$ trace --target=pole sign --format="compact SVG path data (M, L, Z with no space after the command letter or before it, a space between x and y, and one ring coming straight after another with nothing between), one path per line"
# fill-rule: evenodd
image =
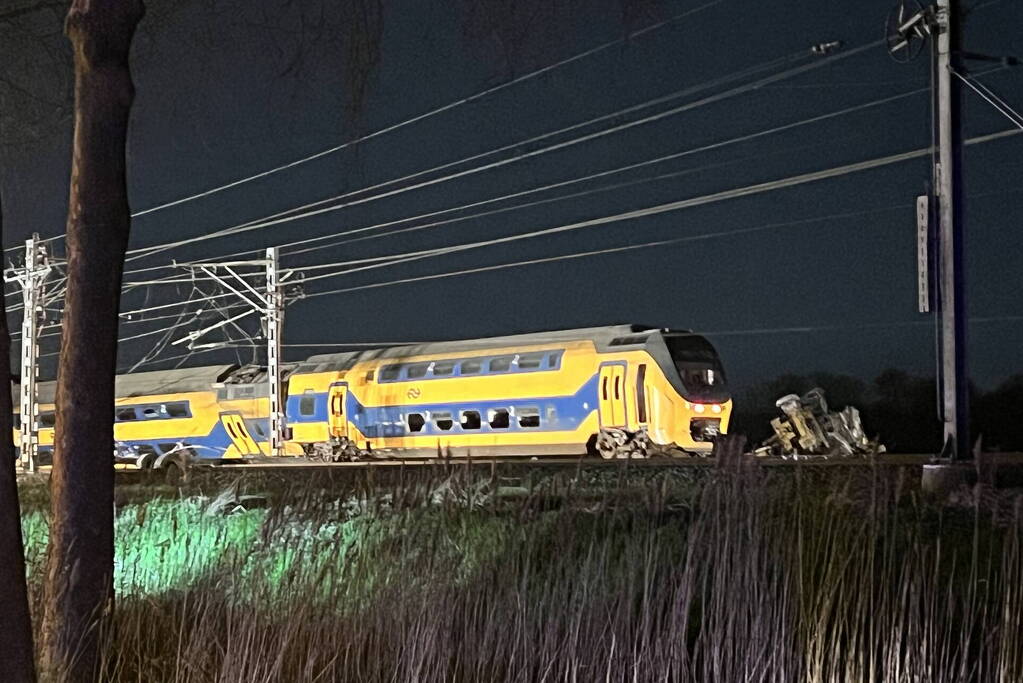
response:
M930 313L930 279L929 266L930 242L929 219L930 211L928 195L917 196L916 205L917 241L917 271L918 309L920 313Z

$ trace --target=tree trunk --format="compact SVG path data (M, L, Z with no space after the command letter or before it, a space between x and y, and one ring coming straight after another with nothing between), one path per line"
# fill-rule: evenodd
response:
M67 234L67 282L56 400L55 450L51 480L52 509L43 629L46 676L76 681L95 680L99 674L99 648L113 601L113 414L119 303L124 258L131 224L126 185L126 141L130 109L134 94L128 63L131 40L144 11L142 0L73 0L65 28L73 48L75 77L75 126Z
M32 629L28 603L18 495L15 477L12 431L13 404L11 390L10 341L6 312L0 314L0 385L0 437L0 588L0 629L4 642L3 679L15 683L28 683L35 680ZM2 197L0 197L0 239L3 233Z

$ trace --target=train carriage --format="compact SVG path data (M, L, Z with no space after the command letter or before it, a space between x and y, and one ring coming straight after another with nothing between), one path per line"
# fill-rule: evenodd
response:
M260 402L256 396L221 400L222 387L237 374L238 365L221 365L119 375L115 379L114 434L114 451L115 467L159 468L172 463L182 466L188 462L213 463L268 455L267 439L259 415L266 415L266 398ZM41 382L38 386L39 402L39 466L46 467L51 463L53 447L55 382ZM15 431L15 444L19 437Z
M290 375L287 418L292 440L311 455L344 459L370 453L410 456L523 456L600 454L605 457L642 456L673 446L694 453L710 451L716 436L727 431L731 402L720 360L708 341L690 332L623 325L389 348L370 351L312 356Z

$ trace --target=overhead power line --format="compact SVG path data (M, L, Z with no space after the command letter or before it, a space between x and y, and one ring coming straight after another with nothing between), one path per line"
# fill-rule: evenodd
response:
M555 197L420 225L353 238L349 236L470 209L585 182L620 173L679 159L699 153L716 150L861 111L927 92L927 87L851 106L824 114L691 148L650 159L491 198L343 231L278 244L281 249L330 241L313 247L285 252L286 255L295 255L338 246L352 242L434 227L504 212L582 196L602 189ZM161 265L126 270L125 275L162 270L173 266ZM673 176L678 174L665 174L661 176L605 187L611 189ZM216 258L229 258L242 256L260 251L260 249L238 251L220 255ZM723 164L712 164L680 172L685 174L717 167Z
M539 230L464 244L377 257L363 261L384 262L320 275L308 276L303 281L308 282L365 270L382 267L474 249L555 234L684 209L757 194L880 167L928 155L930 151L929 147L906 152L737 188L722 191L639 209ZM1002 138L1022 131L1009 130L972 139L966 144L973 144ZM360 263L357 259L341 262L303 267L307 271Z
M507 237L438 249L392 255L389 265L486 246L574 230L742 197L879 167L926 156L931 153L929 147L814 172L668 203L646 208ZM306 294L305 299L327 295L430 280L530 265L666 245L775 228L790 223L774 223L766 225L644 243L481 267L402 279ZM964 144L973 145L1010 137L1023 131L1011 129L968 139ZM344 270L305 278L305 282L348 274L380 266L376 265Z
M376 138L484 98L510 87L530 80L637 38L697 13L720 4L725 0L714 0L632 32L626 35L517 77L384 128L292 161L224 184L135 212L131 217L137 217L206 197L304 164L335 153L354 145Z
M602 137L611 134L656 121L704 106L722 101L861 53L878 45L884 41L875 41L869 44L827 56L797 67L792 67L773 75L650 115L503 159L387 191L326 207L322 205L418 178L428 174L478 160L584 127L623 116L645 108L693 94L746 77L781 63L805 59L806 53L802 51L727 75L668 95L521 141L411 174L284 211L259 219L194 237L132 250L128 262L170 249L301 219L388 197L496 168Z
M821 115L661 156L652 159L630 164L489 199L411 217L283 244L282 248L328 240L378 229L416 220L477 207L584 182L669 161L676 160L695 154L719 149L838 117L895 101L928 91L927 87L880 99ZM368 239L426 228L497 212L488 212L445 221L441 221L357 238L334 241L315 247L285 252L294 255ZM689 174L757 157L743 159L708 165L678 172L682 174ZM531 206L560 199L556 198L508 207L499 211ZM674 176L678 174L665 174L652 178L657 179ZM572 198L583 193L577 193L563 198ZM623 183L612 187L626 186L632 183Z

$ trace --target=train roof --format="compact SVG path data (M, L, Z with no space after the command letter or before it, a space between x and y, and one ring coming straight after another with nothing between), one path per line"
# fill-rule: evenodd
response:
M310 357L295 370L295 374L348 369L358 361L390 358L399 359L407 357L447 353L453 353L558 342L567 343L586 341L593 342L598 351L605 351L613 347L644 347L652 337L673 334L693 334L690 330L676 330L632 324L538 332L476 339L422 343L349 352L315 355Z
M117 376L115 380L115 398L126 398L139 396L206 391L210 390L214 383L223 382L239 367L235 364L228 365L205 366L124 374ZM40 403L53 403L55 399L56 381L38 382L38 399ZM13 389L15 407L19 401L18 389L15 385Z

